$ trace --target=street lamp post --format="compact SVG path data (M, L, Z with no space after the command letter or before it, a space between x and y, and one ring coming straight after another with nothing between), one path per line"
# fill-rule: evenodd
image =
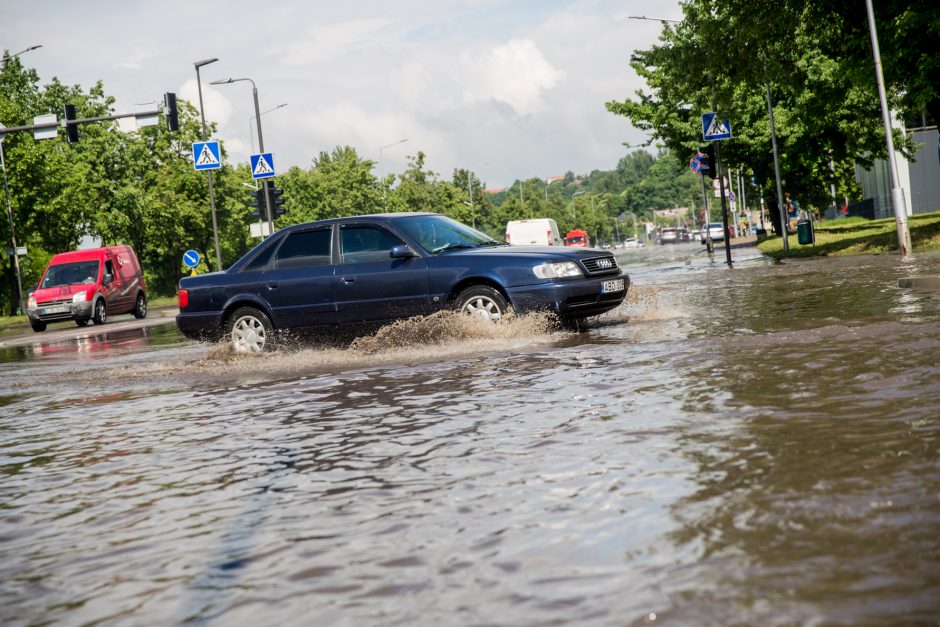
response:
M214 199L212 170L207 170L209 199L213 229L213 233L217 263L217 270L222 271L221 250L218 229L218 222ZM208 141L208 128L205 120L203 99L201 85L200 68L204 66L218 61L218 58L212 58L194 62L197 78L197 86L199 99L200 113L203 131L203 139Z
M912 246L907 218L907 212L904 194L900 184L892 133L892 127L885 89L879 45L873 8L871 0L866 1L871 43L873 52L875 71L884 128L886 136L887 156L891 178L891 190L896 220L896 226L901 257L905 258L910 255Z
M254 122L257 118L253 114L249 121L249 132L251 148L252 154L254 154L255 146L254 142L255 130L255 122ZM287 106L287 103L283 103L276 106L261 112L262 116L268 113Z
M252 91L256 122L256 127L258 138L258 148L260 153L264 153L264 147L257 87L252 79L248 78L230 78L214 81L212 81L212 85L230 84L236 82L246 81L252 83ZM273 209L271 205L270 189L270 185L263 185L266 209L269 227L269 234L273 235L274 231L273 220Z
M584 191L578 191L580 192L575 192L572 196L573 219L575 223L574 226L577 227L576 207L576 203L575 199L577 196L587 193Z
M3 146L4 135L0 132L0 166L2 166L2 170L4 182L4 189L9 221L11 229L11 241L13 249L13 255L15 272L17 280L19 308L21 312L26 313L26 305L24 301L20 265L18 259L18 249L15 231L15 226L9 189ZM42 47L42 44L31 46L21 51L4 58L4 66L9 59L17 57L22 54ZM0 123L0 129L5 128Z
M409 141L405 138L380 147L379 150L379 161L380 175L383 180L384 178L384 169L382 155L383 150L390 147ZM383 203L385 208L387 209L387 190L383 184Z
M14 266L17 280L19 305L22 312L26 313L26 307L24 302L20 266L18 260L18 254L14 220L9 190L3 145L4 136L0 133L0 165L2 165L6 203L11 230L11 238L13 249ZM4 126L0 124L0 130Z

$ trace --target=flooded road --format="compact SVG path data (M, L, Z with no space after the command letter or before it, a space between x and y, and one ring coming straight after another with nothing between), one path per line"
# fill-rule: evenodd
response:
M734 270L707 258L698 243L617 251L634 284L627 302L580 333L561 332L536 315L493 328L446 316L394 325L373 337L245 357L186 341L169 325L80 345L4 349L0 358L0 620L5 624L139 624L492 625L937 624L940 605L940 295L898 289L898 277L940 273L940 255L922 255L906 265L893 255L769 263L753 249L736 249Z

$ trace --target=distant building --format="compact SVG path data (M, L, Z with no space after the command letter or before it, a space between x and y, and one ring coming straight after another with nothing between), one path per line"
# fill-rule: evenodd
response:
M940 211L940 135L936 126L924 126L916 128L908 128L907 131L920 146L910 163L899 152L896 159L901 187L904 193L908 215L936 212ZM875 160L872 168L866 170L856 163L856 180L862 188L863 201L848 205L847 215L855 215L873 219L893 217L895 215L891 193L890 169L886 160ZM831 209L826 213L834 216L837 212Z

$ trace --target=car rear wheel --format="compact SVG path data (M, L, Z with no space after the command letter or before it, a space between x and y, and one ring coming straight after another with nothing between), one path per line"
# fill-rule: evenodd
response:
M508 303L499 291L486 285L476 285L464 289L456 298L454 302L457 310L472 317L477 317L492 322L499 322L508 310Z
M106 304L104 299L99 299L96 303L94 309L93 320L96 325L104 325L107 321L107 317Z
M147 300L145 294L142 292L137 295L133 312L134 317L138 319L142 319L146 317L147 313Z
M32 321L31 319L30 324L34 332L42 332L46 330L47 326L46 322L38 321Z
M227 333L233 349L238 353L258 353L275 348L273 326L265 313L253 307L241 307L230 316Z

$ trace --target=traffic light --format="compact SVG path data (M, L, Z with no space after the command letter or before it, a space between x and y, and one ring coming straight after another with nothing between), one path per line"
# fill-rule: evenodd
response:
M279 217L285 213L283 206L284 201L281 197L283 193L283 190L275 187L273 183L269 182L270 188L271 201L273 209L273 218Z
M79 140L78 126L74 124L69 123L77 118L75 105L69 104L64 105L64 115L66 122L65 129L68 143L77 143Z
M165 107L164 112L167 123L167 130L173 132L178 131L179 127L176 94L171 92L166 92L164 98Z
M704 155L704 158L700 159L702 166L700 173L711 178L717 178L717 165L715 157L715 152L714 145L710 143L706 146L699 149L699 152Z
M250 194L252 199L249 203L250 206L255 208L251 215L260 220L267 220L264 187L251 191Z

